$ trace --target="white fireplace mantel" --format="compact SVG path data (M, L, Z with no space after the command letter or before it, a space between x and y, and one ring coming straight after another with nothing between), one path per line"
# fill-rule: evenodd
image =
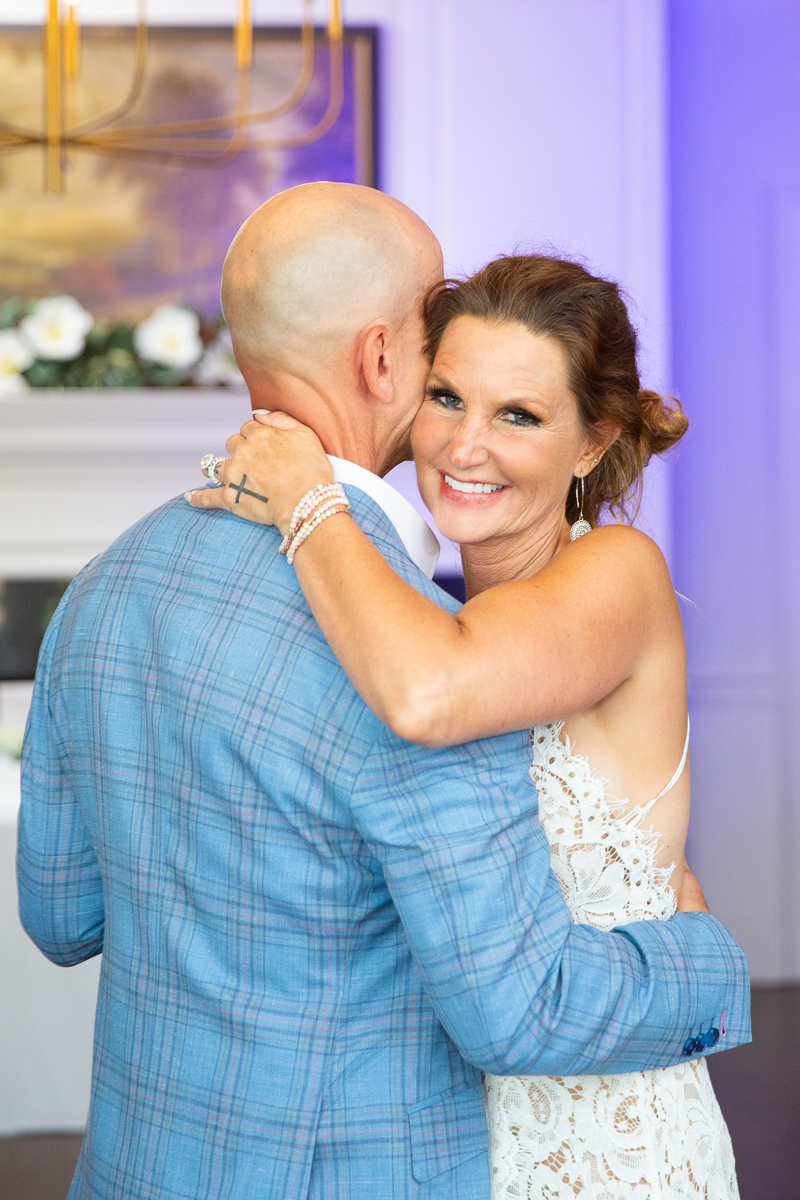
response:
M171 497L204 483L197 462L206 452L224 453L225 440L249 418L250 406L247 391L183 389L141 390L41 390L0 398L0 578L69 578L143 515Z
M165 389L161 390L53 389L0 397L0 579L69 579L135 521L175 495L204 484L198 461L207 452L225 454L225 440L251 416L247 390ZM419 498L413 464L404 462L387 477L433 526L432 519ZM458 549L439 534L442 550L438 571L444 574L461 574Z

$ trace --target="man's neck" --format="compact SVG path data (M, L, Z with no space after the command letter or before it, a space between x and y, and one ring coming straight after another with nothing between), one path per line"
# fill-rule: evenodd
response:
M399 463L411 457L408 436L398 439L396 425L393 429L389 422L383 422L384 428L380 428L370 405L356 392L344 395L332 389L328 392L316 389L299 380L274 382L260 379L256 382L248 379L252 407L283 411L314 430L321 442L326 453L354 463L381 477Z

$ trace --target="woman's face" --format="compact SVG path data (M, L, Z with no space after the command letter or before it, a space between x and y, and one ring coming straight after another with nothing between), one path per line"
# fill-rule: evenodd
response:
M589 474L597 449L579 425L577 402L568 388L564 354L555 340L532 334L522 324L499 324L472 317L457 317L446 328L429 376L425 399L413 426L412 442L421 494L443 535L461 544L478 543L540 527L547 534L564 523L564 502L576 473Z

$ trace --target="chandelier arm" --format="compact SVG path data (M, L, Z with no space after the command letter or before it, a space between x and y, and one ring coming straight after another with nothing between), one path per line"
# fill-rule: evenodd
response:
M10 141L12 140L4 141L0 140L0 156L24 149L29 149L32 145L41 144L33 141ZM41 143L45 140L41 138Z
M125 100L114 109L92 120L65 132L62 138L62 143L72 143L81 136L97 131L110 122L117 120L127 114L140 98L144 83L146 70L148 41L147 26L144 16L144 0L139 0L139 15L137 20L134 75L129 92Z
M315 37L313 23L304 16L302 31L303 56L300 74L289 96L274 108L255 113L241 113L221 118L213 118L146 126L131 126L120 129L105 130L100 134L103 138L116 143L151 136L170 136L188 133L202 133L228 129L234 126L246 126L275 119L286 114L302 100L308 91L314 76ZM310 0L305 0L306 11L310 12Z
M147 59L147 27L144 17L144 0L139 0L134 77L126 100L110 112L63 133L59 141L75 149L83 148L106 153L115 157L152 161L166 161L199 167L219 167L230 163L244 150L250 151L298 148L312 144L323 137L334 125L342 110L344 98L344 68L341 32L336 36L329 35L330 94L326 111L316 124L301 134L257 141L247 141L247 127L281 116L295 108L308 91L315 74L315 33L311 0L305 0L301 34L302 56L300 73L289 96L274 108L258 113L249 112L244 100L250 79L249 67L240 72L236 114L231 117L105 130L103 126L124 116L137 102L143 89ZM0 155L48 142L47 135L0 120ZM191 132L203 133L234 128L229 139L187 138L179 136Z
M240 156L241 150L231 153L225 149L215 152L181 154L176 145L174 150L167 145L157 145L151 148L143 147L123 147L110 149L94 144L90 139L73 143L72 149L103 153L111 157L127 160L157 163L167 163L186 166L211 167L215 168L225 166ZM220 139L220 144L225 147L231 143Z
M329 54L331 85L329 101L326 111L317 124L304 133L285 137L258 141L247 141L246 150L263 150L300 148L314 143L328 133L340 116L344 100L344 67L343 42L341 38L329 42Z
M0 120L0 135L6 134L25 139L29 142L33 143L45 140L43 135L33 130L18 126L12 123Z
M251 63L244 67L239 69L237 75L237 122L231 134L225 153L238 155L247 139L247 126L238 122L238 118L248 112L250 103L251 91Z
M247 151L289 149L307 146L322 138L333 126L341 113L344 97L343 44L340 39L330 44L331 89L328 106L324 115L312 128L301 134L262 141L245 141L241 149ZM194 154L223 155L230 146L230 141L203 139L182 139L173 146L176 154L188 152L189 159ZM74 144L117 154L126 146L124 142L112 142L108 136L102 138L82 139ZM126 148L136 152L150 154L169 153L161 138L141 139L138 146L134 144Z
M155 155L165 154L185 155L188 159L195 155L216 155L222 157L231 151L233 139L229 138L143 138L136 142L109 143L105 140L89 138L83 138L71 144L72 149L87 149L114 157L128 152ZM244 141L235 152L257 148L252 142Z
M285 100L271 109L258 113L245 113L240 119L243 124L247 125L276 119L286 114L296 107L308 92L315 74L315 32L313 20L313 0L304 0L304 6L301 30L301 70L292 90Z

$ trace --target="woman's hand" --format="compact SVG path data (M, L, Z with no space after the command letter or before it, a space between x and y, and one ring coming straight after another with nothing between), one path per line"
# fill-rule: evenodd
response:
M230 458L219 464L216 477L221 487L184 493L185 497L194 507L225 509L252 522L277 526L282 534L286 534L295 507L307 492L319 484L331 484L334 480L333 469L317 436L310 428L284 413L275 411L261 414L241 427L241 431L228 439L226 446Z
M711 913L706 901L699 881L685 863L680 891L677 902L677 912L698 912Z

